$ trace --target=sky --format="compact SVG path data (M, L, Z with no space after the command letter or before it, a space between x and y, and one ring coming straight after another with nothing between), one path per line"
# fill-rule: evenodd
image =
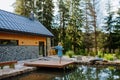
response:
M14 10L14 9L12 5L15 1L16 0L0 0L0 9L11 12L15 11Z

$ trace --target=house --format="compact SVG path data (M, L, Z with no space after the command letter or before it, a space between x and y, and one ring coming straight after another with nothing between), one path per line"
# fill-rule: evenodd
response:
M54 35L47 29L38 21L33 18L27 18L13 13L1 10L0 11L0 62L6 61L17 60L22 60L38 58L40 55L45 56L47 55L47 48L50 47L50 40Z

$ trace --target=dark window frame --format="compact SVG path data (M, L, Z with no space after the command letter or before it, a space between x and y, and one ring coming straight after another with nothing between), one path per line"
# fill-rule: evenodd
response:
M18 40L6 39L0 39L0 46L17 46L18 44Z

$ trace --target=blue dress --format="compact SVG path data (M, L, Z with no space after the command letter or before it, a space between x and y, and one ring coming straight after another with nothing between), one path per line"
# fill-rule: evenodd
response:
M62 57L63 53L63 47L58 45L59 46L54 46L56 47L54 48L58 50L57 55L58 53L58 57Z

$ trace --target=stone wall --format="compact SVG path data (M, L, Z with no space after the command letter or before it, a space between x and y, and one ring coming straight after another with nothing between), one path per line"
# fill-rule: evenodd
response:
M6 61L17 60L17 61L30 59L34 59L39 57L39 47L37 46L0 46L0 62Z

